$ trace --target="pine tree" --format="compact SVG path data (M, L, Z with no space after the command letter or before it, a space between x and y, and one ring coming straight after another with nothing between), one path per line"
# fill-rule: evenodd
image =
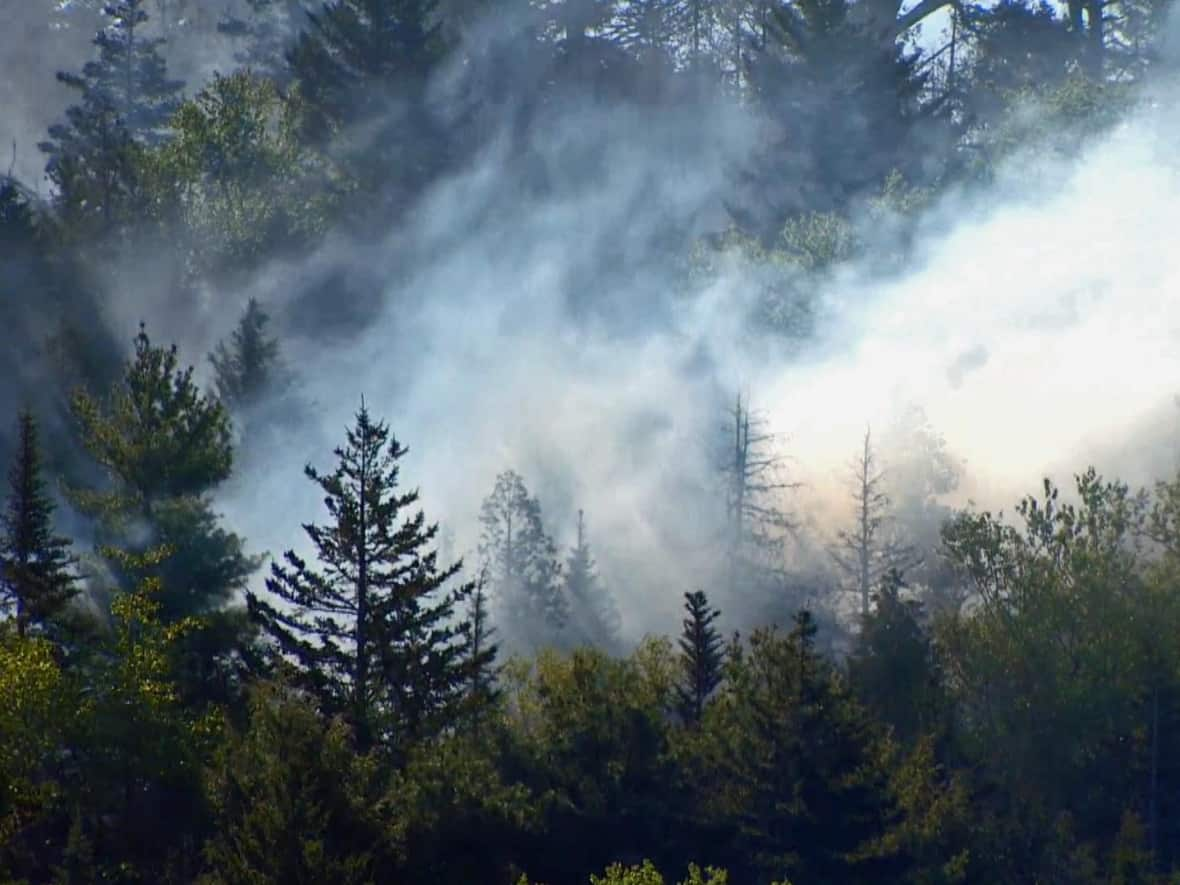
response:
M521 477L511 469L499 475L492 493L483 501L480 517L482 529L479 551L482 564L486 568L497 606L497 621L514 642L531 649L545 645L557 644L568 620L569 606L563 590L555 546L545 531L542 522L540 505L535 497L530 497Z
M437 0L331 0L317 12L308 14L307 27L289 56L289 63L305 96L345 125L378 110L387 93L399 94L409 86L420 86L447 51L436 12Z
M221 527L212 506L211 492L229 477L233 465L229 418L223 403L203 395L192 379L192 366L181 371L176 347L155 347L141 324L132 358L107 397L100 399L83 389L76 393L72 405L85 448L106 474L107 482L101 487L69 490L78 509L94 518L97 547L125 590L147 577L159 578L163 588L160 602L163 620L170 625L192 615L201 616L203 628L190 634L179 646L181 677L186 691L236 690L239 651L249 631L244 610L234 599L261 561L245 554L242 538ZM126 572L121 557L106 556L107 548L137 555L162 546L171 553L142 574Z
M278 341L266 331L271 318L255 298L250 298L245 310L228 342L220 342L209 357L215 371L215 385L219 398L232 409L246 408L257 402L268 390L275 381L279 351Z
M685 608L687 616L683 622L683 630L679 641L681 678L676 690L679 703L679 711L685 722L695 725L700 723L708 698L721 683L725 654L724 643L714 624L720 615L719 611L710 607L705 593L699 590L685 593Z
M305 474L323 490L331 523L304 526L323 570L317 570L293 551L287 551L282 563L274 563L266 586L272 602L252 592L248 596L249 610L281 654L295 666L301 682L315 694L324 712L346 715L354 728L358 746L364 750L377 743L397 752L436 730L453 716L472 668L460 638L471 630L467 623L454 623L454 608L473 594L473 583L448 590L446 585L460 571L461 563L440 569L435 551L427 549L436 537L438 525L427 525L422 511L403 516L418 500L418 491L398 492L399 462L406 452L384 423L372 421L363 403L344 447L336 449L337 467L326 476L309 466Z
M585 532L583 512L579 509L576 544L569 552L564 573L564 592L569 608L570 645L591 645L611 650L618 642L621 618L610 591L601 584Z
M24 637L31 626L44 630L76 593L71 568L74 562L69 552L69 541L53 533L53 505L46 492L42 471L37 425L32 413L26 410L18 418L18 451L9 473L10 496L3 522L4 533L0 538L0 598L14 610L18 635Z
M871 443L870 431L866 430L862 450L853 466L853 498L856 508L854 529L837 532L838 544L831 549L831 555L845 576L849 578L860 601L862 618L867 617L874 588L893 570L904 572L921 564L921 558L913 547L888 534L890 500L883 488L884 475L876 466L876 456Z

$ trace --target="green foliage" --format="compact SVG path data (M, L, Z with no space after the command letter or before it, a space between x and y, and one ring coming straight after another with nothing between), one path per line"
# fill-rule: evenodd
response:
M189 615L202 615L202 624L175 647L186 692L205 699L214 696L227 701L235 690L236 655L249 631L234 597L260 562L244 553L242 538L220 526L208 493L229 476L232 460L229 417L222 402L201 393L192 378L192 367L180 370L176 348L155 347L142 327L123 376L104 399L81 389L74 395L73 408L85 447L108 475L105 487L71 490L71 496L80 509L94 517L104 561L126 590L145 575L127 572L122 558L112 551L139 553L165 546L171 555L152 563L150 575L161 579L161 615L167 623L179 622Z
M0 627L0 869L19 869L29 863L30 845L38 829L53 813L62 793L61 786L52 776L54 756L73 720L82 714L82 705L74 684L62 670L53 645L41 637L19 636L5 624Z
M229 477L232 461L230 421L223 405L203 395L192 379L192 367L180 370L176 347L154 347L141 324L133 358L127 364L124 376L104 403L82 389L74 397L74 409L87 450L106 471L113 489L79 494L78 503L90 512L125 518L134 513L150 518L157 503L170 499L199 495Z
M376 803L380 796L380 777L373 758L355 755L350 733L340 720L325 722L311 706L280 685L261 686L252 691L248 727L231 731L218 749L209 771L207 786L217 832L205 847L207 873L198 880L203 883L313 883L317 882L366 883L377 881L383 841Z
M685 593L685 606L686 616L679 644L680 679L676 689L679 713L687 724L698 725L703 717L706 703L723 680L724 650L722 640L714 625L721 612L710 607L705 592L699 591Z
M414 741L436 734L461 702L472 672L487 667L495 649L485 648L474 658L459 640L470 628L453 620L454 611L475 589L470 583L448 588L462 564L439 568L436 552L428 548L437 535L437 525L427 525L423 512L402 515L418 501L418 492L398 492L399 460L406 452L382 422L373 422L363 404L344 447L337 449L338 467L326 476L308 466L305 474L323 490L331 523L304 526L324 570L318 572L291 550L286 552L283 563L274 563L266 586L275 604L254 593L248 594L250 613L275 643L278 652L296 666L301 684L312 691L326 713L347 715L363 751L375 742L403 754Z
M899 574L894 571L886 575L874 597L876 605L862 620L862 625L847 666L850 685L857 696L879 721L890 726L903 745L909 746L919 735L937 732L946 727L947 700L942 691L942 679L934 646L926 631L923 607L919 600L901 598L901 592L905 586Z
M23 637L31 625L44 632L76 593L71 567L74 561L69 552L70 541L53 533L53 504L46 492L42 471L40 446L36 422L30 411L23 411L18 422L18 452L9 474L10 493L6 512L0 522L4 530L0 537L0 600L14 610L17 633Z
M192 99L182 104L172 120L173 138L143 159L142 170L151 196L153 216L165 226L169 236L186 244L188 272L198 277L228 277L252 270L270 257L307 246L324 233L349 185L326 156L311 149L298 136L301 105L297 97L280 92L273 83L243 71L215 79Z
M560 581L561 569L553 542L544 529L539 501L530 495L519 474L510 470L498 475L492 492L483 502L480 513L481 532L479 552L481 562L496 603L496 620L513 644L531 650L548 645L564 645L563 629L568 622L569 604Z
M218 396L230 408L243 409L257 403L264 394L270 392L278 369L279 346L277 340L266 331L270 317L256 299L251 298L228 342L220 342L209 357L215 371L215 383Z
M570 549L566 562L563 593L569 608L566 644L570 646L592 645L611 650L618 645L621 617L610 590L602 585L584 529L583 513L579 510L576 546Z
M453 735L415 746L404 768L396 772L386 795L387 834L397 855L399 881L428 883L500 880L511 863L514 848L521 835L539 832L535 800L525 785L508 781L500 767L506 736L498 724L484 726L479 732Z
M799 613L789 635L762 629L751 635L748 652L731 649L725 686L706 719L708 766L699 799L706 814L719 815L733 831L735 856L728 865L762 878L790 875L801 881L841 881L899 874L898 857L879 850L883 827L897 813L878 756L873 724L845 687L839 675L814 649L815 624L806 611Z
M508 670L507 705L509 722L517 743L517 760L511 767L538 798L544 836L537 859L528 867L543 879L586 876L623 852L653 855L662 843L667 797L660 786L669 782L668 715L673 703L674 662L667 641L650 641L628 660L615 660L593 649L578 649L565 658L552 651L541 652L532 663L519 662Z
M158 141L177 102L176 96L183 84L169 79L159 47L163 40L145 35L144 0L114 0L102 9L109 22L94 38L99 57L85 64L80 74L58 73L58 80L80 93L81 101L67 110L65 122L50 127L48 140L39 145L48 156L47 176L57 189L57 201L70 236L81 238L107 235L131 223L145 209L139 170L144 145Z

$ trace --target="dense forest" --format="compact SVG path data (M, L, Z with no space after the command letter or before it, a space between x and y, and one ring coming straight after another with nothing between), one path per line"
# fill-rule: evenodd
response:
M14 154L0 185L0 456L7 468L0 509L0 881L7 883L793 883L1180 883L1180 463L1176 462L1177 309L1174 47L1164 0L919 0L19 0L0 26L0 116ZM1041 478L1071 457L1069 481Z

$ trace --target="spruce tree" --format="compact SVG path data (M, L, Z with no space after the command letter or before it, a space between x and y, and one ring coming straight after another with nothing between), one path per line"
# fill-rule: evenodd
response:
M685 593L685 609L687 614L679 642L680 652L679 662L681 677L676 689L680 714L687 723L695 725L701 721L707 700L722 681L725 656L724 643L714 624L720 615L719 611L710 607L705 593L699 590Z
M611 649L618 644L621 618L610 591L603 585L598 575L585 531L583 511L578 511L577 543L570 551L566 561L564 589L569 608L569 644L574 645L588 645Z
M337 466L329 475L307 466L305 475L322 489L330 519L328 524L303 526L322 568L317 569L290 549L273 568L266 584L269 598L247 594L251 614L327 713L345 715L353 726L359 749L379 744L397 752L446 724L455 714L471 669L461 637L470 632L470 625L454 620L455 608L473 593L473 583L446 588L461 566L460 562L440 569L431 546L439 526L427 525L422 511L406 514L418 501L418 491L399 492L399 460L407 453L384 423L373 421L363 403L344 447L336 448Z
M557 644L564 640L564 629L568 621L569 605L561 581L561 570L554 544L544 529L539 501L530 495L519 474L510 470L499 475L492 493L483 501L480 517L482 528L479 552L495 597L497 621L515 643L530 649Z
M255 298L250 298L237 326L232 333L228 342L220 342L209 357L215 371L215 385L219 398L232 409L246 408L256 403L275 382L278 365L279 346L277 340L266 330L271 318Z
M18 449L9 473L10 494L0 537L0 598L14 610L18 635L24 637L31 626L44 631L76 593L71 567L75 561L69 553L70 541L53 533L53 504L47 494L43 477L37 425L32 413L26 409L18 418Z

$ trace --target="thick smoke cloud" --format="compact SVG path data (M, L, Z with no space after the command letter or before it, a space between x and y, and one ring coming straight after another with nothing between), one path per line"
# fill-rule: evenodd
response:
M255 550L303 549L299 523L323 518L318 494L301 474L304 463L327 467L362 397L410 449L402 478L421 489L428 518L440 519L473 565L480 503L500 470L516 468L541 500L549 529L563 545L572 541L576 511L583 508L604 579L619 597L627 636L674 629L682 591L700 586L712 592L724 517L714 444L734 394L747 393L782 439L793 478L805 484L785 505L807 519L813 557L849 508L844 473L867 425L886 430L916 403L968 469L953 502L1005 508L1048 473L1062 482L1089 463L1138 484L1171 469L1180 371L1180 254L1171 241L1180 221L1180 187L1173 158L1175 101L1164 91L1076 157L1020 155L988 189L949 193L924 212L904 274L881 275L879 254L812 280L816 328L805 342L752 330L748 319L761 293L761 270L734 257L702 280L669 245L670 228L684 238L721 229L733 173L754 148L760 127L745 109L695 100L656 111L587 105L549 116L545 124L498 140L471 165L434 186L408 224L362 244L334 238L306 259L269 266L241 290L178 303L153 296L164 270L124 269L111 306L111 321L129 330L141 317L198 363L250 296L261 297L274 317L297 393L285 419L244 438L241 470L217 503ZM741 622L740 601L720 598L733 626ZM906 454L890 449L886 432L885 466Z
M756 276L737 261L695 291L664 262L642 260L668 217L707 217L717 209L728 165L744 151L751 121L718 109L644 121L599 109L577 117L536 145L540 159L561 169L567 184L542 197L522 197L511 178L511 159L490 151L475 168L438 186L413 230L393 231L381 248L353 249L336 242L310 261L311 267L357 265L367 277L389 280L381 306L358 335L326 342L295 326L284 331L314 418L265 455L266 472L250 471L225 506L233 521L272 553L296 540L295 521L317 516L314 488L299 488L302 463L324 464L362 396L411 447L405 477L422 488L425 507L454 530L459 550L474 550L478 507L498 471L514 466L540 495L551 530L568 541L577 507L585 508L604 575L621 598L629 634L670 627L682 589L707 582L714 569L722 516L711 446L734 391L747 391L784 438L795 478L806 483L787 506L808 515L822 536L847 509L843 470L867 423L884 430L915 403L969 467L956 502L1004 508L1050 473L1062 482L1089 463L1138 483L1169 467L1160 446L1175 425L1180 261L1170 241L1180 204L1176 171L1169 155L1168 106L1157 103L1069 161L1022 156L987 193L953 193L928 210L909 272L886 280L859 266L838 268L818 294L817 334L802 349L781 338L752 336L744 320L757 292ZM283 300L300 298L295 280L317 275L300 266L259 281L281 318ZM570 153L601 157L592 181L562 163ZM598 271L613 254L632 275ZM573 292L589 292L595 308L579 310Z

